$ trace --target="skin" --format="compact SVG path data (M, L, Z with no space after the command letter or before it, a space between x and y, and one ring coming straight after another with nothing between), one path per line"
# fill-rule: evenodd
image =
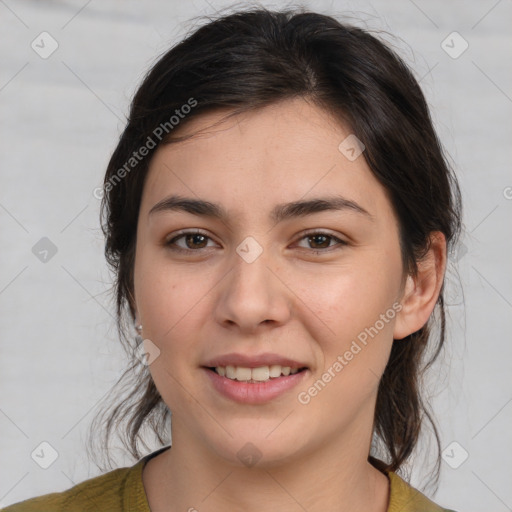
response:
M144 469L143 482L152 512L196 509L201 512L225 510L261 511L387 511L390 481L367 462L378 386L393 344L422 327L432 312L442 284L446 261L446 244L442 233L432 233L432 245L416 277L404 275L399 246L397 219L382 185L374 178L362 155L352 162L337 149L351 130L303 99L293 99L235 117L211 128L226 113L212 113L193 119L179 134L203 131L188 141L161 146L154 155L143 191L138 223L134 281L134 305L137 321L143 324L143 337L155 344L161 352L148 368L163 399L172 412L172 448L151 460ZM201 366L212 357L234 352L254 355L270 351L308 364L301 384L273 400L261 405L237 404L216 392ZM300 404L296 396L311 387L363 331L399 302L401 309L308 404ZM268 216L275 204L338 195L359 203L372 217L348 209L320 212L275 223ZM221 204L230 214L225 221L178 211L164 211L149 215L151 208L171 193ZM249 236L256 240L263 252L249 264L235 250ZM262 456L254 467L244 466L236 453L250 441ZM174 246L189 252L176 252L164 244L185 229L200 229L209 239L176 239ZM307 238L309 234L327 234L347 242L340 245L335 238Z

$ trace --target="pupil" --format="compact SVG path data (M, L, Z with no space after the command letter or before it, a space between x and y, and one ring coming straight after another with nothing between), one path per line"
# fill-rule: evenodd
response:
M192 245L192 246L197 248L198 246L193 243L193 241L197 239L198 238L202 238L204 241L205 236L200 234L191 234L193 235L188 235L187 240L187 242L192 241Z
M327 240L328 238L327 236L323 235L317 235L315 236L309 237L314 240L314 243L315 245L318 241L318 239L322 239ZM323 245L325 246L325 242ZM322 245L321 241L320 244Z

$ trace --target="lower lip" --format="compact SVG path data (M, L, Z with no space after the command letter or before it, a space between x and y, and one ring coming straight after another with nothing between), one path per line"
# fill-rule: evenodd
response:
M292 375L269 379L269 381L254 383L233 380L219 375L215 371L204 368L214 387L219 393L228 398L239 403L248 404L261 404L267 402L276 398L290 390L299 384L304 378L308 370L304 370Z

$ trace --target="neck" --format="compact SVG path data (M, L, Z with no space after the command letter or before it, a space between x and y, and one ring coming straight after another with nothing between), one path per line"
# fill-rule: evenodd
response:
M324 443L326 448L318 447L310 453L298 455L282 464L247 467L235 466L204 449L204 445L191 438L189 432L173 425L173 446L147 463L143 479L152 512L188 511L211 512L222 510L241 510L248 512L264 510L286 512L299 511L318 512L326 510L344 512L386 512L389 498L389 482L386 476L371 465L361 453L368 453L370 443L356 443L354 437L344 436L352 441L333 448L333 443Z

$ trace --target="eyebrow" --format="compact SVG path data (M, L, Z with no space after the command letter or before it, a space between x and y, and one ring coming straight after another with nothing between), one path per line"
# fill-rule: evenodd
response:
M293 218L306 216L320 212L327 211L336 211L349 210L361 214L369 219L373 221L374 217L366 210L356 202L340 196L317 198L309 200L300 200L288 203L279 204L274 207L270 214L270 218L273 222L278 223ZM176 195L172 195L155 204L148 213L148 216L161 212L174 211L183 211L194 215L215 218L227 223L229 219L230 215L221 205L207 201L193 198L189 198Z

